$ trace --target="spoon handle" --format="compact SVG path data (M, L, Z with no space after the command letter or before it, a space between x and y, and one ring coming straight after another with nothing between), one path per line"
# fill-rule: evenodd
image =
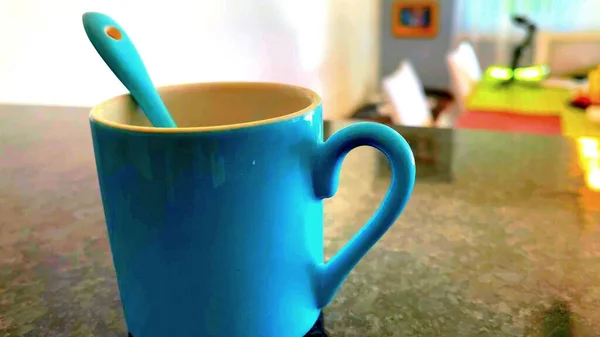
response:
M157 92L138 52L126 33L116 21L106 15L95 12L88 12L83 15L82 19L85 31L90 41L105 62L130 93L154 127L177 127Z

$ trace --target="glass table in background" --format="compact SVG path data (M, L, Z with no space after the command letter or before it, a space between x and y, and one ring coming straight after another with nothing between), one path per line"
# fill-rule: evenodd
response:
M324 310L325 326L331 336L349 337L422 336L545 336L599 336L600 319L600 193L586 182L585 166L598 143L583 146L571 138L461 130L394 127L413 145L417 164L417 181L413 196L399 220L350 275L331 305ZM0 106L0 262L0 336L126 336L97 184L86 109ZM325 252L329 258L370 218L386 192L391 178L386 158L374 149L360 148L350 153L343 163L337 195L325 202ZM325 136L355 121L325 123Z

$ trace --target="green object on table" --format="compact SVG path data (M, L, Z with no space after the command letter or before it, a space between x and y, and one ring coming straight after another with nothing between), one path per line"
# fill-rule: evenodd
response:
M525 83L515 83L509 86L500 86L497 82L491 81L483 81L478 83L472 93L467 100L467 109L473 111L482 111L507 112L527 115L546 116L553 116L560 115L565 105L567 105L571 95L569 90L560 88L551 88Z
M570 106L571 93L569 89L559 88L553 88L518 82L508 86L501 86L497 82L483 81L478 83L466 102L466 109L470 111L478 111L501 112L534 116L560 116L562 133L564 136L577 138L582 137L591 137L600 138L600 126L589 121L583 111Z
M517 81L533 83L536 83L541 81L547 77L549 73L549 67L542 65L535 65L537 66L519 67L513 71L510 67L496 66L492 66L487 69L485 75L485 81L490 82L504 82L509 81L514 78Z
M512 69L508 67L496 66L490 66L486 71L485 76L485 80L488 81L508 81L513 77L513 73Z
M549 67L545 65L537 65L533 66L525 67L520 67L514 70L514 76L517 81L530 82L540 82L548 76L550 72Z

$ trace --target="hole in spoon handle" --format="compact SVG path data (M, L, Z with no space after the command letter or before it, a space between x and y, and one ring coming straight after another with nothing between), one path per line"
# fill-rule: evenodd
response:
M110 37L115 40L120 40L122 39L122 35L121 31L117 28L113 26L107 26L105 29L105 33Z

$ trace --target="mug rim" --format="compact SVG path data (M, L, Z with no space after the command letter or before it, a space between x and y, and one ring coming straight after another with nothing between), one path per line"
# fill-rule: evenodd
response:
M233 88L237 89L252 88L259 88L290 89L305 94L310 100L310 104L302 109L276 117L248 122L211 126L189 127L163 128L159 127L130 125L116 122L100 117L105 105L112 104L119 102L131 101L135 102L129 93L110 98L94 106L89 113L89 121L114 129L139 133L158 133L165 134L182 133L201 132L222 131L255 127L265 125L286 121L296 118L316 109L322 103L320 96L312 90L304 87L288 84L272 82L200 82L198 83L190 83L161 86L156 88L159 94L175 91L198 90L217 87L222 88Z

